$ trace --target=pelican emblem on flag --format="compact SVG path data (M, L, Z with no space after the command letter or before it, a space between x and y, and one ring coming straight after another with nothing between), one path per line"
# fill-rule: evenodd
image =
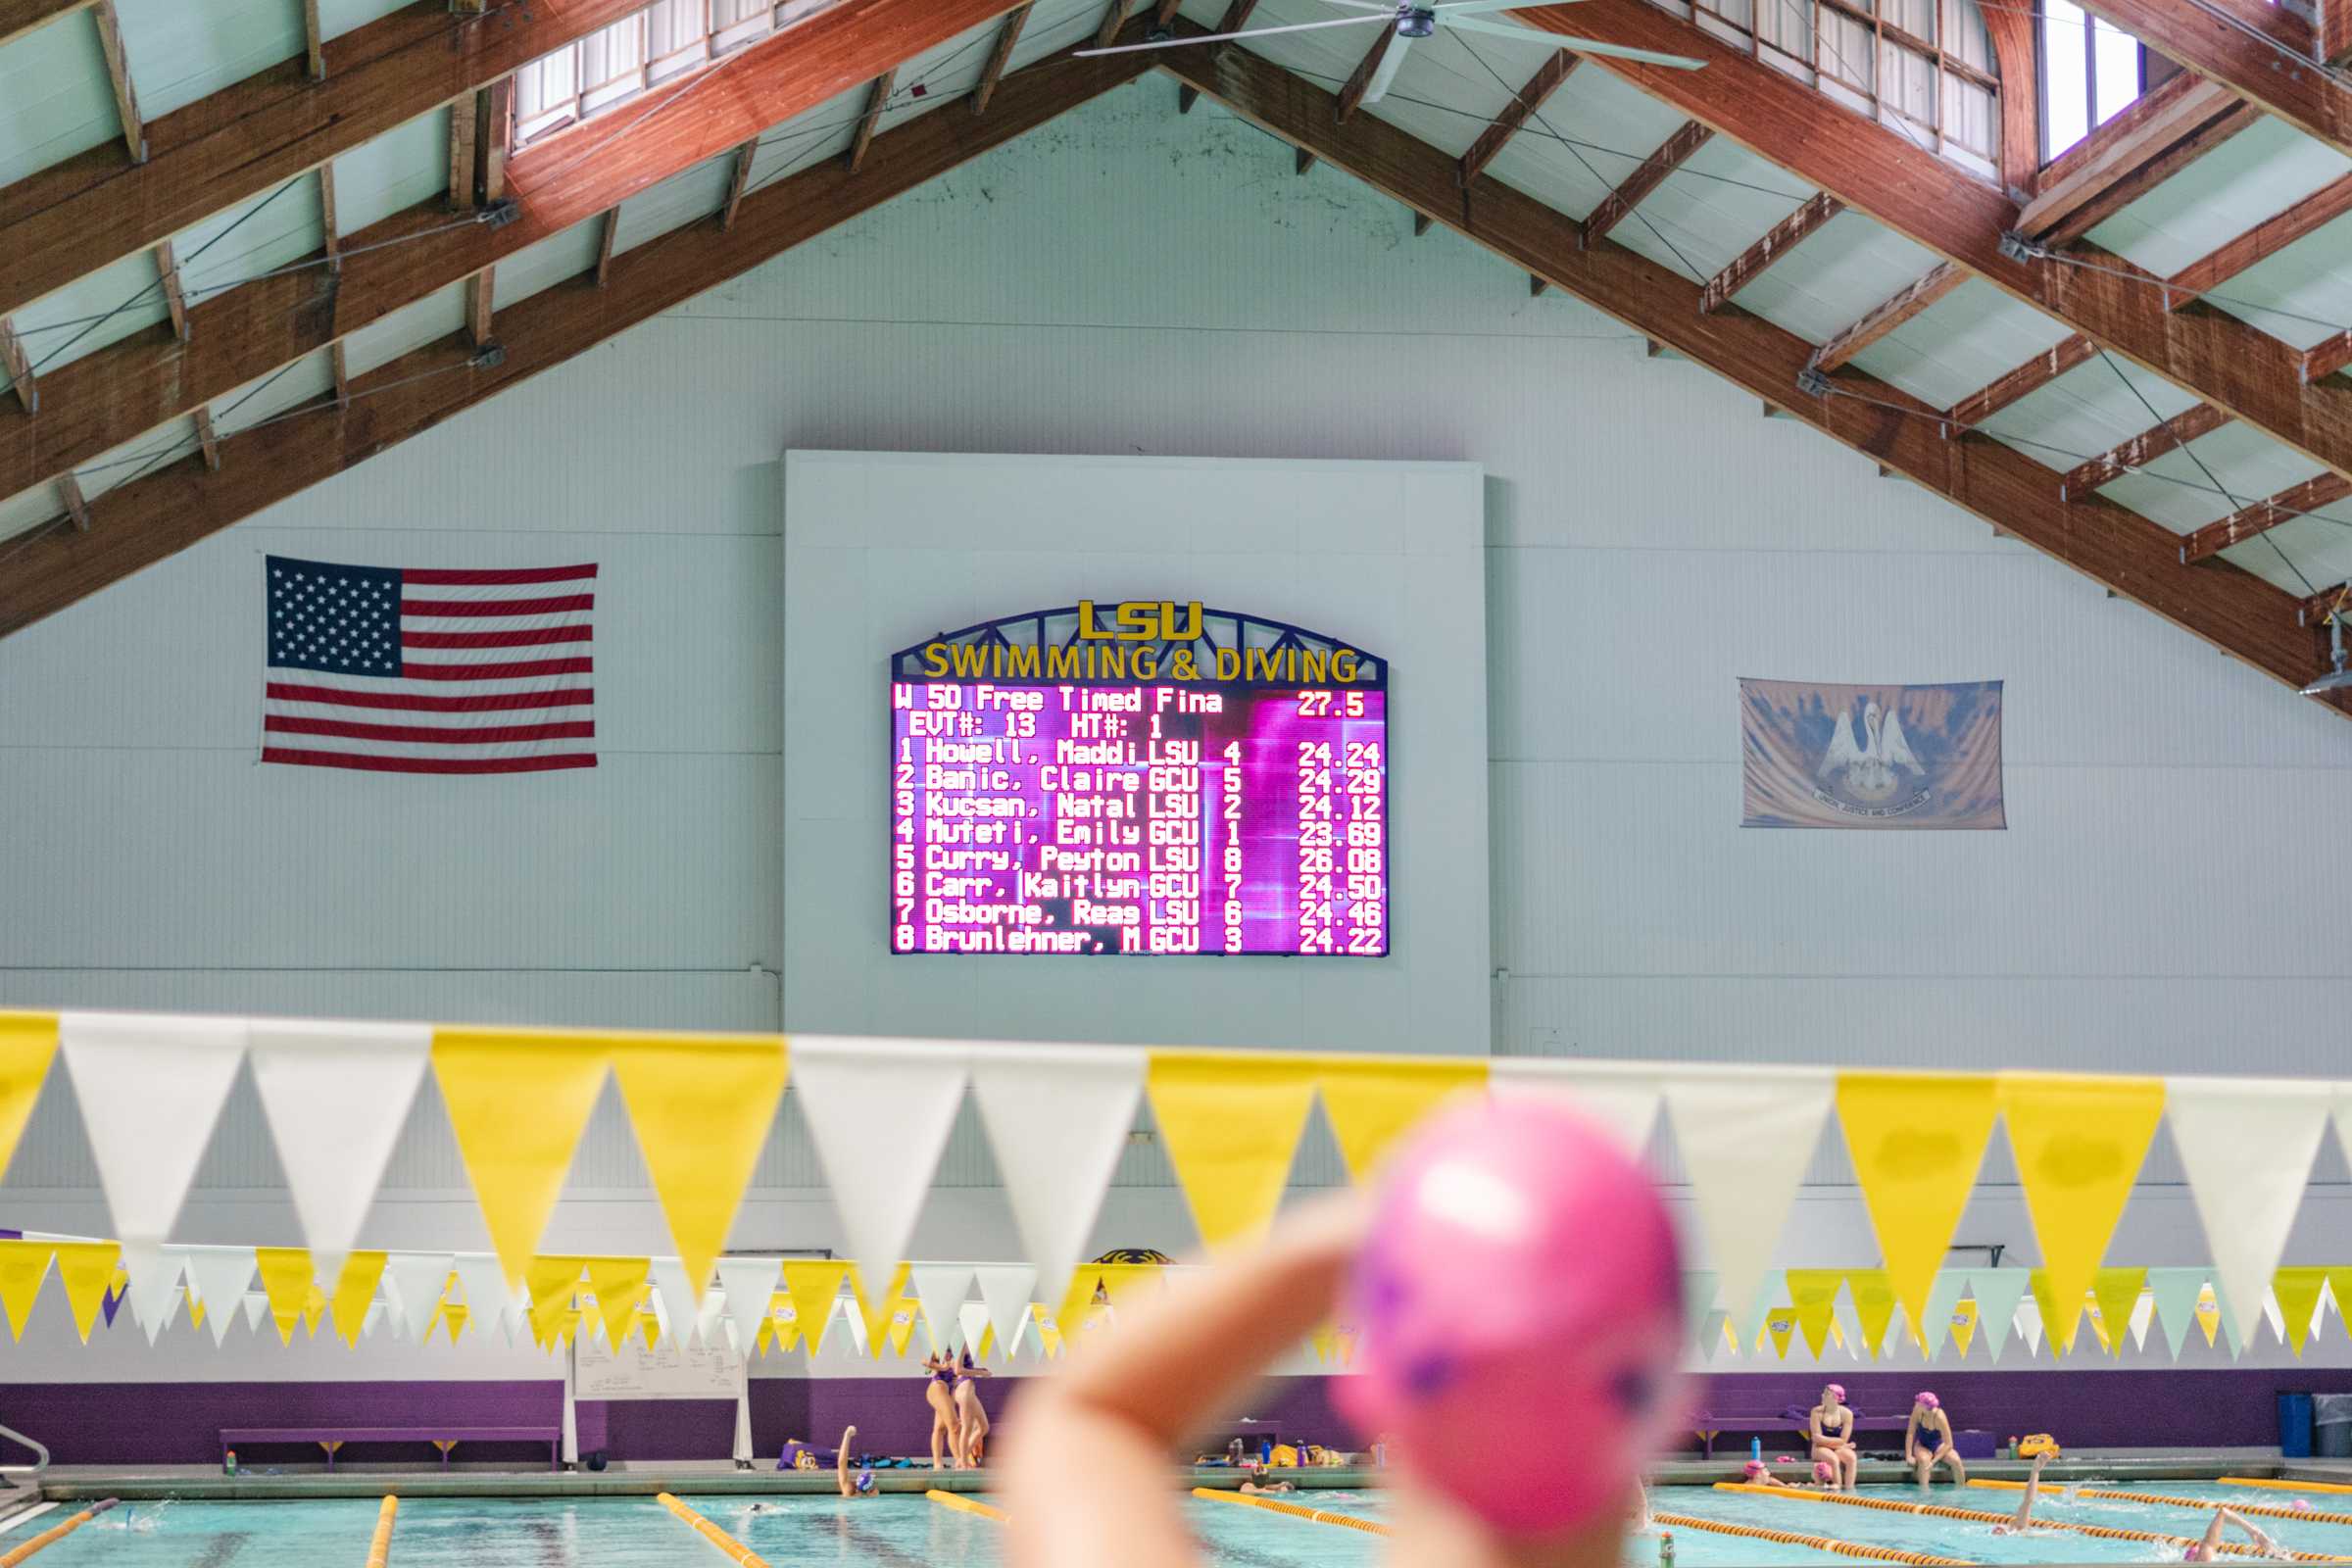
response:
M2001 759L2001 683L1995 681L1941 685L1842 685L1740 679L1743 827L1999 829L2005 826Z
M1925 804L1933 792L1920 787L1905 801L1888 805L1905 786L1904 770L1924 781L1927 772L1906 741L1899 715L1883 710L1876 700L1866 700L1862 714L1866 745L1856 746L1849 710L1838 713L1834 733L1815 776L1826 791L1819 794L1823 803L1840 809L1858 808L1899 815Z

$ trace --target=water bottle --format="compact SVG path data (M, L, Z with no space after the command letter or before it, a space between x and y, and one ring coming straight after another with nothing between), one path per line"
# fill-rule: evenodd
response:
M1658 1560L1659 1568L1675 1568L1676 1558L1676 1550L1672 1532L1661 1532L1658 1548Z
M223 1471L225 1476L234 1477L237 1473L237 1457L235 1451L232 1447L224 1452Z
M1762 1446L1760 1437L1751 1438L1751 1461L1760 1463L1762 1459Z

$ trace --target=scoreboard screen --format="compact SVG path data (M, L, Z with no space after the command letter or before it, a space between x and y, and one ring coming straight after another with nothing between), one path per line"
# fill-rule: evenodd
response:
M1251 658L1253 680L894 679L891 683L890 949L894 954L1242 955L1383 956L1389 952L1387 690L1381 685L1281 683L1301 662Z

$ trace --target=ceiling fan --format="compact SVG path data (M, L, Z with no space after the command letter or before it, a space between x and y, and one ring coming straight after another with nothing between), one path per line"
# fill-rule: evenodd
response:
M1701 70L1705 63L1697 59L1557 34L1483 20L1483 15L1526 8L1537 0L1436 0L1430 4L1409 0L1321 0L1326 4L1361 14L1322 21L1189 37L1156 37L1142 43L1075 51L1087 56L1171 48L1377 23L1394 28L1394 37L1361 100L1367 104L1379 101L1391 87L1412 43L1432 36L1442 28L1452 28L1590 54L1634 60L1676 69Z

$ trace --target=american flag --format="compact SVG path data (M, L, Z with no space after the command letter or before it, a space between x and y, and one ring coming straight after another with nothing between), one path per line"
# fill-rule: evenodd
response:
M591 629L597 564L480 570L384 568L270 556L266 560L268 662L263 762L425 773L500 773L595 766Z

